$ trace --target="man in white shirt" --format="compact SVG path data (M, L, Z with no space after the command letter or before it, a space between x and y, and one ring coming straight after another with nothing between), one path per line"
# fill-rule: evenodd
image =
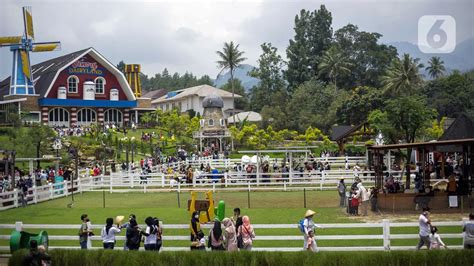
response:
M418 250L424 245L426 245L429 250L430 248L430 241L429 237L430 231L431 221L429 217L430 213L430 209L428 207L424 207L422 213L419 217L419 226L420 230L419 233L420 239L418 244L416 248Z

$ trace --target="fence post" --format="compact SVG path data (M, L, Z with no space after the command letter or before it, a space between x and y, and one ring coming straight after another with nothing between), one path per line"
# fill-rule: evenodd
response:
M33 186L32 193L33 191L33 201L36 205L37 203L37 187L35 183Z
M23 231L23 225L22 221L17 221L15 224L15 230L19 232Z
M161 186L164 187L165 183L165 177L164 173L161 173L161 184L162 182Z
M193 187L196 187L196 175L195 177L194 172L192 178L192 183Z
M66 180L63 181L63 186L65 190L65 196L68 196L69 192L69 190L68 192L69 188L68 181ZM53 189L52 184L50 184L51 198L53 198Z
M284 191L287 191L287 182L285 179L284 184Z
M133 173L129 174L129 175L131 187L132 188L134 188L134 176L135 178L134 173Z
M383 219L382 223L383 229L383 242L384 250L389 251L390 249L390 221L387 219Z
M14 207L17 208L18 206L18 194L17 189L15 189L13 190L14 196L13 194L14 200Z
M52 199L53 199L54 195L53 183L49 183L49 198ZM67 195L67 184L65 181L66 185L66 197Z
M77 183L77 187L78 191L82 194L81 182L81 178L79 177L78 176Z
M113 190L113 182L112 173L109 177L109 193L112 194Z
M323 184L325 180L325 172L326 171L322 170L322 174L321 178L322 177L320 181L320 189L322 192L323 188Z
M228 179L227 181L228 175L226 171L224 174L225 187L228 187Z

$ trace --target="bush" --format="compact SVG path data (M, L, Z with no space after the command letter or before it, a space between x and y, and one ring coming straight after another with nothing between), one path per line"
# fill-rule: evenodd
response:
M387 252L379 251L357 252L323 252L314 254L309 252L236 252L232 253L218 252L165 252L161 253L149 252L138 252L115 250L94 250L90 251L84 250L53 250L49 253L52 257L52 265L84 266L101 265L191 265L195 266L202 265L298 265L395 265L471 265L474 260L474 251L466 250L457 250L413 251L395 251ZM13 253L8 265L20 265L23 257L27 251L23 250Z

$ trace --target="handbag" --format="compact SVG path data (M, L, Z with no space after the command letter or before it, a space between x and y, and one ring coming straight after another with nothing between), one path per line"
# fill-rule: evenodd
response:
M242 235L239 235L237 238L237 247L239 248L243 248L243 239Z

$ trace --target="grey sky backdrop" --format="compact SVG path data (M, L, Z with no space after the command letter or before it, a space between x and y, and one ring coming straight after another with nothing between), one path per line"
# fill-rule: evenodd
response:
M0 36L14 36L23 32L21 6L32 6L36 41L51 41L58 40L62 42L62 51L32 54L32 64L47 59L92 46L116 65L121 59L128 63L140 63L144 73L149 75L162 71L165 66L171 73L188 71L199 76L207 73L214 79L218 72L215 62L217 58L215 51L220 50L224 42L233 40L238 43L248 59L246 63L256 65L256 61L261 53L260 44L264 42L270 42L277 47L284 58L289 39L293 37L294 16L302 9L313 10L324 4L332 13L334 30L350 23L358 25L360 30L383 33L382 43L404 41L416 43L418 19L424 15L452 15L456 21L458 42L474 37L474 0L364 0L360 1L336 0L319 1L279 0L235 1L223 0L197 0L159 1L155 0L135 1L104 0L100 1L79 0L49 1L42 0L28 1L0 0ZM11 74L11 53L8 48L0 48L0 78L4 78Z

